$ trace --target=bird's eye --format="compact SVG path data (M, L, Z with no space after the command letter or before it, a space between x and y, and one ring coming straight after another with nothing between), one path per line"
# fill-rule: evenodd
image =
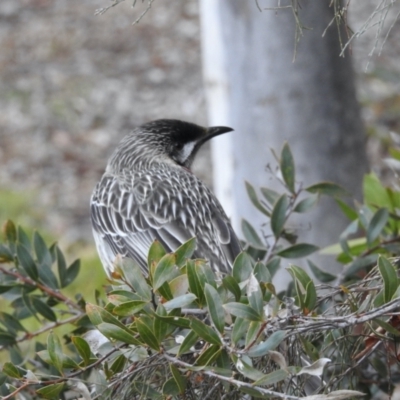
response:
M182 143L176 143L175 145L175 149L179 151L180 151L184 148L184 144Z

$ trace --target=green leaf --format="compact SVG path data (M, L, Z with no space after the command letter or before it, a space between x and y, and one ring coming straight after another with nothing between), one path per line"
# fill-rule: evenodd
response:
M287 142L285 142L281 152L280 165L281 172L284 180L287 186L291 193L295 194L295 169L294 160L289 146Z
M383 256L379 256L378 263L378 267L384 283L383 290L383 295L385 303L389 302L393 297L399 285L396 272L392 264Z
M136 262L128 258L124 258L116 265L121 269L123 276L126 281L135 291L143 300L150 301L152 298L151 291L144 277L140 267Z
M247 305L240 303L235 302L231 302L231 303L224 304L223 307L231 314L237 317L238 317L252 321L260 321L261 319L260 315L254 309Z
M55 246L57 265L58 275L59 277L61 289L67 286L68 285L67 272L67 267L65 259L63 254L58 246Z
M47 348L52 365L63 375L63 360L64 356L62 351L62 347L58 337L52 332L51 332L48 337L47 342Z
M206 366L211 364L218 358L220 354L222 349L221 349L220 345L216 345L214 344L205 349L196 360L195 363L197 365Z
M271 282L272 280L271 274L270 273L267 267L261 262L256 262L256 264L253 271L254 275L259 282Z
M246 188L249 198L256 209L257 209L262 213L267 216L270 217L270 212L261 204L259 200L256 192L254 188L249 182L245 181L245 184Z
M389 213L387 209L385 208L381 208L376 211L376 212L372 218L368 226L366 234L367 234L367 240L369 245L371 245L379 236L386 225L388 221L389 217Z
M299 213L304 213L308 211L312 208L314 207L318 200L319 196L317 195L312 195L300 201L295 207L293 211Z
M338 197L347 196L349 195L347 191L339 185L329 182L322 182L310 186L304 189L307 191L311 193L316 193L333 197Z
M15 334L12 334L8 332L0 331L0 346L8 347L14 345L16 342L16 338Z
M198 340L199 337L192 329L186 336L183 341L180 347L178 352L178 356L182 356L181 355L186 353L187 352L195 345Z
M174 378L171 378L166 381L165 382L163 386L162 391L166 398L171 398L171 396L177 396L180 394L180 390ZM148 396L148 393L146 393L146 398L150 398Z
M64 285L67 286L74 281L77 276L78 276L80 269L80 261L81 260L77 259L68 267L66 274L66 278L64 282Z
M10 333L15 335L20 331L27 332L26 328L24 328L20 322L13 316L9 314L4 312L0 312L0 321L7 329Z
M37 312L45 318L49 320L49 321L56 322L57 320L56 314L54 312L51 307L50 307L45 303L41 300L35 297L31 298L32 305Z
M228 275L224 277L222 282L224 287L234 295L236 301L239 301L241 297L241 290L238 284L234 278L230 275Z
M328 283L334 281L337 277L338 276L332 275L322 270L313 263L312 261L308 260L307 261L307 262L310 268L314 275L320 282L324 283Z
M316 291L314 283L305 271L301 268L292 264L288 270L292 276L294 280L297 293L300 303L301 308L302 306L303 311L310 311L314 308L316 303L317 297Z
M163 319L155 317L153 323L153 330L158 342L161 343L164 339L166 336L170 327ZM166 317L167 313L163 305L159 304L156 311L156 314L162 317Z
M22 375L17 367L16 367L10 362L5 362L2 369L2 372L8 376L12 378L14 378L18 379L22 378Z
M266 246L265 245L261 240L253 226L246 220L242 218L242 222L241 225L243 234L247 242L248 242L255 248L264 250Z
M182 376L179 370L172 364L170 364L170 369L174 379L179 389L179 393L183 394L186 388L187 383L185 378L183 377Z
M237 345L239 341L243 338L247 331L248 331L250 323L248 320L238 317L237 317L234 324L232 332L232 342L236 345Z
M159 353L160 349L160 345L158 341L151 328L151 327L148 326L143 318L138 318L134 321L136 322L136 326L140 335L141 339L150 347Z
M148 303L148 301L136 300L131 300L118 305L113 309L113 313L119 316L131 316L137 313L143 309Z
M346 204L346 203L339 199L335 199L336 202L339 206L344 215L351 221L353 221L357 219L358 217L358 215L356 211L352 208Z
M279 269L281 260L280 257L275 257L271 259L270 259L266 265L267 268L272 278L273 277Z
M204 298L204 294L202 286L199 277L195 263L192 259L187 262L187 274L189 285L190 291L196 296L200 303L201 304L203 304Z
M167 311L170 311L177 308L182 308L189 305L194 301L196 300L196 296L192 293L188 293L188 294L183 295L173 299L163 304L163 305Z
M219 337L215 331L210 327L199 320L195 318L191 318L191 327L196 334L202 338L207 342L211 344L220 345L221 345L221 341Z
M254 386L268 385L272 385L277 383L285 379L289 376L288 372L282 369L281 369L274 371L266 375L262 378L254 382Z
M289 201L287 196L284 193L277 201L274 205L271 216L271 228L275 238L278 238L283 230L286 219L286 213L288 209L289 205Z
M50 253L41 235L36 231L35 230L33 237L33 243L37 259L41 265L42 264L47 265L49 268L52 264L52 258Z
M247 285L247 296L249 303L250 306L256 311L260 318L262 318L263 312L263 295L258 281L254 275L253 273L249 276L249 281Z
M54 399L60 399L59 395L63 389L64 387L64 383L55 383L57 384L52 384L41 388L35 391L42 398L53 400Z
M164 257L166 255L166 251L162 245L159 241L155 240L152 244L149 250L148 255L148 268L152 276L153 269L159 262L163 256Z
M219 332L222 333L224 332L225 320L225 313L223 308L221 299L216 289L207 283L206 283L204 288L205 296L207 304L211 319L214 325Z
M17 238L18 242L22 244L30 253L32 249L31 244L31 243L28 236L24 230L19 226L17 228Z
M236 258L234 262L232 274L235 279L238 283L242 282L248 279L250 275L253 271L253 261L251 257L246 253L245 252L241 252Z
M188 278L186 274L183 274L178 276L169 282L168 284L170 288L171 294L172 292L173 297L177 297L183 295L187 293L189 289L189 283Z
M142 343L134 337L133 332L130 332L120 327L110 323L103 322L97 325L98 330L105 336L110 339L113 339L127 344L138 345L142 345Z
M261 187L260 190L262 194L269 204L274 205L280 196L279 193L271 189L265 187Z
M273 350L280 345L280 344L284 339L286 335L286 331L276 331L265 341L261 343L254 346L248 350L247 355L250 357L260 357L266 355L269 351Z
M79 354L82 358L85 366L89 365L91 357L91 352L89 344L83 338L76 336L72 336L71 338L72 342L77 350Z
M35 263L30 253L29 252L21 243L17 243L17 247L16 248L18 260L20 264L30 278L35 281L38 279L38 271Z
M181 267L186 263L187 259L191 258L196 248L196 237L193 237L183 244L174 252L176 256L176 266L177 264L180 268Z
M11 243L15 243L17 240L17 232L16 228L14 224L11 220L7 220L3 226L3 231L7 241Z
M110 367L110 371L114 372L112 373L115 374L116 374L123 371L127 360L125 356L121 354L117 357L115 359Z
M154 272L153 281L153 290L156 290L161 287L164 283L169 281L179 275L179 269L176 263L176 255L172 253L173 254L166 254L160 261L157 265Z
M261 379L265 377L265 374L264 374L256 369L247 364L246 362L239 358L236 363L236 367L239 372L244 376L247 378L251 379L252 381L256 381Z
M299 243L278 252L277 255L283 258L292 259L298 258L305 257L313 253L319 249L317 246L305 243Z
M262 326L262 322L260 321L251 321L249 327L248 331L246 333L245 342L245 346L246 348L255 342L261 331Z

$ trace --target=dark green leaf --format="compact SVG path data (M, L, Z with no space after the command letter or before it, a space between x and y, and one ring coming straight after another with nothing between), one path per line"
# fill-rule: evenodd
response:
M248 195L253 205L261 212L265 215L269 217L270 216L270 212L261 204L259 200L256 192L254 188L250 183L246 181L245 184Z
M42 398L53 400L54 399L60 399L59 395L63 389L64 387L64 383L55 383L57 384L52 384L41 388L35 391Z
M33 237L33 243L35 251L36 257L40 264L43 264L49 267L52 265L52 258L50 253L45 243L45 242L41 236L37 231L35 231Z
M206 282L204 290L207 304L211 319L215 327L220 333L224 333L225 319L225 313L223 308L221 299L216 289L215 289L210 285Z
M163 304L163 305L167 311L170 311L177 308L182 308L188 306L196 300L196 296L192 293L188 293L188 294L183 295L173 299Z
M48 337L47 342L47 348L52 365L62 374L63 374L63 360L64 356L62 351L62 347L60 342L57 336L52 332L51 332Z
M260 321L251 321L249 327L248 331L246 333L245 342L245 346L246 348L250 346L251 344L255 342L261 331L262 326L262 322Z
M7 329L11 334L15 334L16 335L18 331L20 331L27 332L27 331L15 317L9 314L4 312L0 312L0 321Z
M164 284L164 283L169 281L179 275L179 269L176 263L176 255L172 253L173 254L167 254L160 260L155 269L153 279L153 289L156 290Z
M304 189L307 191L311 193L317 193L330 196L333 197L337 197L348 196L348 192L345 189L338 185L334 183L328 182L322 182L310 186Z
M126 281L136 292L143 300L150 301L152 298L151 291L144 277L140 267L136 262L128 258L124 258L119 262L118 266L121 270L124 277Z
M305 243L299 243L278 252L277 255L283 258L291 259L305 257L320 249L317 246Z
M176 326L182 328L189 328L190 326L190 322L187 318L169 315L170 316L163 316L155 314L155 318L159 319L170 325Z
M267 268L272 278L273 277L279 269L280 267L280 261L281 261L280 257L275 257L271 259L270 259L266 265Z
M54 312L51 307L50 307L45 303L41 300L35 297L31 298L32 305L37 312L45 318L49 320L49 321L56 322L57 320L56 314Z
M286 215L289 205L289 201L287 196L284 194L279 198L274 205L271 216L271 228L275 238L278 238L283 230L286 219Z
M246 253L245 252L241 252L236 258L234 262L232 274L236 281L238 283L242 282L248 279L253 270L253 261L251 257Z
M258 281L254 275L253 273L249 276L249 281L247 285L247 296L249 304L252 308L256 311L260 318L262 318L263 312L263 295Z
M150 326L147 325L145 321L141 318L138 318L134 321L136 322L136 326L140 335L141 339L150 347L156 351L160 351L160 345Z
M195 345L198 340L199 337L192 329L186 336L181 345L179 349L178 356L179 356L186 353L187 352Z
M3 226L3 231L7 241L11 243L15 243L17 239L17 232L16 228L14 224L11 220L7 220Z
M168 398L171 398L171 396L177 396L180 394L180 390L174 378L169 378L164 384L162 390L163 394ZM146 398L150 398L148 396L148 393L146 393Z
M195 318L191 318L191 327L196 334L202 338L207 342L211 344L220 345L221 345L221 341L219 337L215 331L210 327L199 320Z
M254 268L254 274L256 278L259 282L271 282L272 278L270 273L267 267L261 262L257 262Z
M204 298L204 292L198 275L196 266L194 261L190 260L187 263L187 274L189 285L190 290L197 298L200 302L200 304L203 304Z
M238 301L240 300L241 294L241 290L238 284L234 278L230 275L228 275L223 278L223 286L235 296L235 300Z
M232 303L228 303L223 306L229 313L237 317L243 318L252 321L260 321L261 317L254 309L247 305L241 303L233 302Z
M182 376L179 370L172 364L170 364L170 369L174 379L179 389L179 393L183 394L186 388L186 379L183 377Z
M200 365L204 366L211 365L216 359L220 355L221 349L220 345L216 345L214 344L205 349L196 360L195 364L200 366Z
M142 345L142 343L134 337L133 333L130 333L116 325L109 323L104 323L104 322L97 325L98 330L105 336L110 339L113 339L127 344L138 345Z
M163 341L167 334L170 328L170 326L167 322L160 318L155 317L157 318L154 318L153 325L154 333L156 337L158 342L160 343ZM167 316L167 312L162 304L159 304L155 313L161 317L165 317ZM175 329L175 327L172 328Z
M191 258L196 248L196 239L197 238L193 237L183 244L174 252L176 256L176 264L180 267L182 267L186 262L186 260Z
M317 203L318 199L318 195L314 195L306 198L299 202L295 207L293 211L299 213L303 213L308 211Z
M9 362L5 362L2 369L2 372L8 376L12 378L16 378L17 379L22 378L22 376L18 368L13 365L13 364Z
M79 354L82 358L84 362L85 366L89 365L91 356L91 352L89 344L82 338L77 336L72 336L71 338L72 342L77 350Z
M80 269L80 261L81 260L77 259L68 267L66 275L66 279L64 281L64 285L67 286L75 280L79 273Z
M38 271L35 263L31 255L27 249L20 243L17 243L17 254L18 260L20 264L30 278L36 281L38 278Z
M67 267L65 259L63 254L58 246L55 246L56 257L57 263L58 277L59 275L60 285L62 289L68 285L67 274Z
M13 334L7 332L1 331L0 332L0 346L8 347L14 345L16 342L16 336Z
M11 262L14 260L13 253L10 248L7 247L1 244L0 245L0 262L2 263Z
M386 225L388 221L389 217L389 213L387 209L385 208L381 208L376 211L376 212L372 218L368 226L367 231L367 240L370 246L376 239L377 239Z
M151 276L153 272L153 269L166 254L166 252L164 248L160 242L156 240L152 243L152 244L149 250L148 255L148 266Z
M361 270L363 270L368 267L376 264L378 258L378 254L371 254L367 256L360 258L356 258L347 268L345 272L345 277L349 277L354 275Z
M244 337L249 328L250 323L251 322L247 320L239 317L237 317L235 321L234 326L232 332L232 341L236 346L240 340Z
M265 355L270 351L275 349L284 340L286 333L285 331L276 331L265 341L250 348L247 353L249 357L260 357Z
M264 250L266 246L265 245L261 240L253 226L246 220L242 218L242 231L244 236L246 240L247 241L255 248Z
M385 303L389 302L391 300L399 285L397 277L396 271L393 266L384 256L380 256L378 260L378 265L379 271L382 277L384 285L383 288L383 295Z
M339 206L344 215L351 221L353 221L357 219L358 217L358 215L356 211L352 208L346 204L346 203L339 199L335 199L336 202Z
M267 201L270 205L274 205L280 196L279 193L271 189L265 187L261 187L260 190L262 194Z
M289 376L288 372L282 369L279 369L268 374L264 377L254 382L254 386L269 385L267 386L272 385L277 383L285 379Z
M295 167L293 157L289 146L286 141L282 149L280 161L280 167L283 178L290 192L294 194L295 192Z
M239 372L244 376L254 381L260 380L261 379L265 377L265 374L264 374L256 369L247 364L246 362L241 359L238 359L236 363L236 367Z
M116 306L113 310L113 314L115 314L119 316L130 316L135 314L143 309L148 303L147 301L137 300L130 300L132 301L128 301Z
M17 238L18 242L22 244L30 253L32 249L31 247L31 243L25 231L19 226L18 225L17 232Z

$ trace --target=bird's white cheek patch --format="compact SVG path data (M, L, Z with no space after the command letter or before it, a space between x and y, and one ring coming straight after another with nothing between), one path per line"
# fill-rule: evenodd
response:
M180 152L178 156L180 162L183 163L187 160L187 158L191 155L195 145L195 142L188 142L190 143L186 143L183 148Z

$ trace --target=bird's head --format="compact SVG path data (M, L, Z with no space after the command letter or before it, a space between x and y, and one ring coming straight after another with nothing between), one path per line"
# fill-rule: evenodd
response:
M160 119L144 124L137 128L126 138L121 143L119 147L124 150L125 155L129 153L136 158L144 158L151 159L156 161L160 160L171 160L179 165L189 169L199 148L207 141L215 136L234 130L231 128L222 126L206 128L188 122L171 119Z

